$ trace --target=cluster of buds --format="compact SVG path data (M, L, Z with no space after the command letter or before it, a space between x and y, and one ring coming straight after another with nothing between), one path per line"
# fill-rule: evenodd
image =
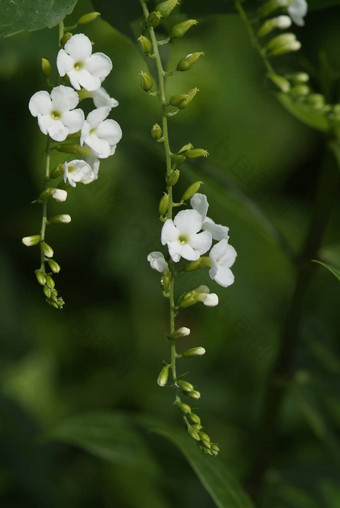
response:
M48 59L42 58L42 70L52 91L43 90L36 92L29 101L29 110L37 120L41 132L47 136L45 176L45 188L34 202L42 204L43 214L40 234L22 238L24 246L40 245L41 259L40 267L35 271L38 282L42 285L47 302L54 307L59 309L63 307L64 301L58 295L52 275L60 271L60 266L53 258L54 253L52 247L45 242L46 228L52 224L66 224L72 222L69 214L60 214L50 217L47 214L48 201L65 202L67 198L67 188L76 187L77 183L89 184L98 178L100 159L104 159L114 154L116 147L122 136L121 128L117 122L107 118L113 108L119 103L110 96L101 85L112 69L112 63L109 57L101 52L93 53L91 40L82 33L73 35L69 30L61 35L59 42L60 47L56 61L58 86L54 86L51 82L52 66ZM53 149L74 157L51 169L51 153ZM85 117L83 110L76 107L85 98L92 98L95 108ZM98 17L99 13L94 12L83 15L71 29L89 23Z
M193 87L188 91L176 94L167 99L165 95L165 79L178 73L189 71L204 54L203 52L194 52L182 57L177 64L176 68L168 72L164 70L158 47L184 36L188 30L197 24L197 20L187 20L172 26L166 39L158 40L154 29L178 6L178 0L167 0L156 5L154 10L150 12L145 1L141 0L144 15L145 30L138 39L142 52L150 59L150 63L155 62L159 81L155 83L149 72L144 71L140 72L142 89L152 96L159 96L162 108L162 122L154 124L151 129L151 136L156 142L163 144L166 161L166 190L160 200L158 208L159 218L162 223L161 236L161 244L165 247L165 252L157 251L151 252L147 257L151 267L161 274L161 285L164 297L169 300L170 316L170 331L167 335L171 351L171 361L163 363L157 382L160 387L173 387L176 391L174 404L181 411L188 433L196 442L201 450L210 455L217 455L219 450L217 445L211 442L209 437L203 430L199 416L193 412L189 404L182 402L181 395L197 401L201 395L192 383L177 375L176 360L187 357L201 357L206 353L203 347L193 347L180 351L182 339L190 334L190 329L184 326L176 329L175 320L179 313L194 305L201 303L208 307L215 307L219 302L217 294L210 292L209 286L201 285L178 296L175 290L175 279L185 272L208 268L210 278L216 283L226 288L234 282L234 275L230 269L236 258L236 251L229 243L228 227L217 224L207 215L209 205L206 196L199 192L202 182L196 181L180 194L178 201L173 201L181 175L180 166L186 161L209 156L208 151L202 148L196 148L189 142L176 151L171 151L168 133L168 119L190 105L200 89ZM175 215L174 208L185 207Z

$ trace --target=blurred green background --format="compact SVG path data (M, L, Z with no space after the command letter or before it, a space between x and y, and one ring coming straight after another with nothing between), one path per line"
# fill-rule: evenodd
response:
M170 356L165 336L168 320L167 302L161 296L158 273L151 271L145 256L160 247L160 226L156 209L165 184L162 148L149 138L150 127L159 120L159 103L140 89L138 72L147 67L136 47L101 19L83 29L94 42L96 50L109 54L115 67L103 85L121 104L110 115L122 125L123 138L114 157L102 162L99 181L71 190L67 202L54 204L55 213L71 213L70 225L50 227L47 235L63 271L54 279L67 305L59 312L47 306L34 276L39 250L21 245L21 237L39 232L40 206L29 204L42 191L44 138L26 105L34 92L46 87L39 68L42 55L54 62L57 51L57 29L23 33L0 41L1 144L2 174L1 190L0 305L1 312L0 485L1 506L11 507L185 507L206 508L215 505L179 452L161 436L145 436L160 467L156 474L124 465L102 461L72 446L43 439L46 432L71 415L109 410L151 414L177 428L182 420L172 405L172 392L157 387L156 380L163 359ZM208 161L194 162L183 169L180 190L199 178L205 181L203 189L210 202L210 217L230 227L230 242L238 252L233 287L221 289L202 272L185 275L178 286L189 289L205 282L220 296L219 308L194 307L181 316L181 324L192 329L185 346L203 345L208 351L203 359L187 359L182 369L191 371L189 378L201 391L200 414L212 438L220 444L221 458L241 480L248 472L257 435L266 375L273 361L294 284L294 272L284 252L273 240L267 220L282 230L297 253L305 237L324 148L323 136L299 123L282 108L267 88L263 69L237 14L205 18L171 49L169 69L188 52L203 51L207 54L191 71L171 78L169 93L180 93L198 85L200 92L191 106L170 121L170 140L174 149L190 141L211 153ZM281 420L279 450L266 477L266 490L259 507L340 507L339 466L340 435L339 284L326 270L320 269L311 282L306 300L297 364L298 377L306 398L302 401L288 395ZM297 30L304 47L300 54L282 60L281 66L301 68L309 62L318 69L320 50L326 53L330 67L340 69L340 9L332 8L308 15L306 28ZM324 238L325 247L339 245L339 206L335 208ZM80 0L70 22L94 8L86 0Z

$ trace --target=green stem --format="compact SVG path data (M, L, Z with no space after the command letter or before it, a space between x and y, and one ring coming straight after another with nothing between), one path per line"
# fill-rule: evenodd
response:
M59 35L58 42L60 43L61 40L64 34L65 29L64 25L64 21L62 21L64 20L60 21L58 26L59 28Z
M47 188L50 177L50 137L47 135L47 139L45 151L45 179L44 188ZM40 240L42 243L45 239L45 237L47 222L47 216L48 198L43 201L42 210L42 218L40 234ZM45 257L42 249L40 249L41 255L41 271L45 273Z
M153 48L153 59L156 64L158 78L159 92L159 97L161 104L162 127L163 133L163 142L166 164L166 179L169 177L172 171L171 162L171 152L169 138L167 110L167 104L165 90L166 73L163 66L159 50L159 46L153 26L148 26L148 29ZM169 288L170 326L170 334L174 333L175 329L175 305L174 301L175 281L174 279L175 275L174 265L171 259L169 262L169 268L172 274L172 279ZM176 382L177 377L176 370L176 357L177 359L176 343L171 343L171 369L173 381ZM168 185L167 188L167 193L169 197L169 205L167 213L167 219L172 219L174 205L172 187ZM147 20L149 15L149 11L144 1L140 0L145 20Z

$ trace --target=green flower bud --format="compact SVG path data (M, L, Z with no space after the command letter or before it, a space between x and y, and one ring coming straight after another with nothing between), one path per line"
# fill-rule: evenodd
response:
M205 267L211 267L212 265L212 263L210 257L206 256L202 256L196 261L191 262L186 265L185 270L186 271L192 271Z
M156 123L155 123L152 128L151 131L151 135L153 139L158 140L162 137L162 129L160 125Z
M283 7L282 3L279 2L279 0L270 0L264 4L259 10L259 15L263 17L266 17L273 12L278 9L280 9Z
M44 286L43 291L47 299L50 299L51 297L51 289L46 286Z
M189 105L199 90L198 88L193 88L186 94L181 94L172 96L170 99L170 104L180 109L183 109Z
M48 259L48 263L52 272L55 273L59 273L61 269L60 265L54 260L52 259Z
M201 149L197 148L199 149L194 149L186 151L185 153L185 157L188 159L198 158L203 157L207 157L209 156L209 152L203 149Z
M177 384L180 388L182 390L186 392L189 392L194 390L194 386L190 383L182 380L178 380L177 383Z
M160 216L164 216L167 211L169 207L170 199L168 194L164 194L160 201L159 206L159 212Z
M45 77L48 79L51 73L51 66L50 61L46 58L42 58L41 63L42 71Z
M48 288L53 289L55 287L55 283L51 276L50 275L46 275L46 283L47 287L50 287Z
M201 422L201 421L200 417L196 414L192 412L191 412L189 416L188 414L188 417L191 421L192 422L195 424L200 424Z
M308 95L310 91L310 89L307 85L299 84L301 85L296 85L291 88L290 92L292 95L303 96Z
M325 102L325 97L321 94L311 94L306 97L306 101L310 104L316 107L316 108L320 108L324 106Z
M201 424L197 423L196 424L192 424L192 428L197 431L198 431L202 430L203 426Z
M150 53L152 49L152 44L150 40L146 37L142 35L137 39L143 52L146 54Z
M197 193L200 188L200 187L203 182L202 181L199 181L195 182L186 189L182 196L181 201L185 201L191 199L192 196L196 193Z
M191 412L191 407L189 405L179 401L176 401L175 404L183 413L189 415Z
M195 291L191 291L181 296L178 302L178 304L179 308L183 309L196 304L197 302L196 293Z
M203 440L209 443L209 446L211 441L210 438L205 432L201 431L199 433L201 440Z
M46 280L45 276L41 270L35 270L35 273L37 280L40 285L45 285L46 281Z
M90 148L85 146L66 144L64 145L59 145L56 147L59 152L74 154L80 155L86 158L86 157L91 158L92 154L92 152Z
M181 327L178 329L171 335L169 337L170 340L176 340L183 337L190 335L190 329L186 327Z
M204 52L196 52L187 55L180 60L177 66L177 70L180 71L185 71L189 70L200 57L204 55Z
M193 26L197 25L199 21L192 19L190 19L177 24L173 26L170 32L171 39L172 38L179 38L183 37L188 30Z
M169 186L173 186L176 185L179 179L180 175L180 171L178 169L174 169L176 170L173 170L169 176L170 177L167 177L166 181Z
M33 235L31 236L23 237L22 240L22 242L25 246L30 247L36 245L40 242L40 235Z
M292 33L284 33L286 34L281 34L277 36L270 40L266 47L267 50L270 51L271 55L276 56L293 51L298 51L301 47L301 43L297 40L295 35Z
M175 7L179 4L179 0L166 0L156 6L156 12L160 13L161 17L165 18L169 16Z
M42 241L41 244L41 248L44 254L47 258L52 258L54 253L54 252L51 246L49 246L46 242Z
M59 214L49 219L49 223L61 223L66 224L71 222L71 216L67 214Z
M288 80L283 77L276 74L268 74L269 79L284 93L289 92L291 86Z
M150 75L147 73L143 71L140 72L141 80L141 85L144 91L148 91L152 88L153 84L153 81Z
M297 73L290 73L285 75L286 78L292 81L300 83L306 83L308 82L310 78L307 72L299 72Z
M164 292L165 292L168 290L170 283L172 279L172 275L170 271L169 270L164 272L163 272L161 280L161 285Z
M193 145L190 143L189 143L185 145L177 152L177 154L181 154L189 150L193 149Z
M202 347L194 347L196 348L192 348L188 349L182 353L183 358L184 357L195 356L203 356L206 352L206 350Z
M157 380L157 384L162 387L164 387L166 384L168 380L169 370L169 366L167 365L165 365L161 370Z
M263 37L267 35L275 29L277 28L280 29L286 29L290 27L292 23L291 19L289 16L285 15L281 15L267 20L265 22L260 28L257 33L258 38L259 37Z
M160 23L162 16L159 11L154 11L150 13L147 20L150 26L151 25L153 27L157 27Z
M59 165L55 167L52 171L50 176L54 179L54 178L58 178L58 177L63 175L65 170L65 168L64 164L59 164Z
M93 21L98 18L101 14L98 12L92 12L83 15L78 19L77 24L82 25L91 23Z
M60 46L63 47L66 43L73 35L71 32L65 32L61 39L60 40Z
M197 400L197 398L198 400L201 396L200 392L193 390L194 391L189 391L185 394L189 397Z
M190 426L191 427L187 427L189 428L187 429L190 436L197 441L200 441L200 437L197 431L196 431Z
M216 455L218 454L220 450L218 445L215 443L211 443L211 449L215 456L216 453Z

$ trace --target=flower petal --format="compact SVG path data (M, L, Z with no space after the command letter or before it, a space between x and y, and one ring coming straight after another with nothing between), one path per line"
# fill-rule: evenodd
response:
M52 104L49 93L46 91L37 91L31 98L29 102L29 109L32 115L36 117L39 115L45 115L49 114L52 108Z
M58 111L65 112L75 108L79 102L79 98L77 93L70 87L62 86L64 85L60 85L53 88L51 92L51 96L53 108L54 108Z
M200 257L200 253L196 250L192 248L189 244L186 244L181 246L181 256L185 259L191 261L195 261L199 259Z
M202 226L202 216L195 210L182 210L175 216L174 221L175 226L177 227L180 233L191 235L196 233L201 230Z
M169 242L168 245L169 254L173 261L175 262L179 262L181 258L181 245L177 242Z
M85 144L89 146L95 153L98 158L106 158L110 156L110 146L108 142L99 138L96 134L92 134L88 136L87 136L85 140Z
M70 134L80 131L82 127L84 120L84 114L82 110L80 109L75 109L77 110L69 111L63 114L62 119L62 120L64 124L69 130Z
M190 245L200 253L201 255L205 253L210 249L212 242L212 238L211 233L207 231L203 231L203 232L191 236L190 241Z
M107 107L101 107L94 110L89 113L86 120L89 124L91 129L96 128L106 119L110 112L110 107L105 106Z
M106 106L112 108L116 107L120 104L119 103L116 99L110 97L106 90L102 87L99 88L99 89L93 92L93 101L96 107L98 108L104 106Z
M60 142L65 140L69 133L69 131L65 125L59 120L53 120L51 124L49 125L48 129L48 133L53 140Z
M163 254L161 252L155 251L156 252L152 252L147 256L147 260L150 264L151 268L161 273L167 268L168 268L168 264L165 259Z
M73 36L67 41L64 47L65 51L73 58L75 62L79 61L83 61L89 58L92 53L92 45L90 39L85 35L80 33Z
M48 131L51 125L54 121L50 115L49 114L47 115L39 115L38 118L38 124L40 129L43 134L48 134Z
M75 70L70 70L72 71L67 72L67 74L69 78L71 84L76 90L80 90L81 87L79 82L80 76L80 72Z
M229 233L229 228L225 226L216 224L213 220L207 217L204 221L202 226L203 230L209 231L211 234L213 239L217 241L224 239L228 240L229 238L228 231Z
M197 193L191 198L190 203L192 208L197 211L201 215L203 220L206 218L209 206L206 195L199 193Z
M100 86L101 85L101 81L99 77L95 76L94 76L86 69L82 69L78 71L76 71L78 75L78 82L85 90L89 91L93 91L97 90Z
M162 228L161 235L161 242L164 246L167 243L176 241L178 237L179 233L172 220L168 219L164 224Z
M86 68L90 73L92 75L98 78L102 81L109 74L112 69L112 61L108 56L101 52L97 52L90 56L86 63Z
M213 280L223 287L227 287L233 284L235 279L235 278L230 268L224 267L219 267L216 274L212 277L209 270L209 274Z
M69 72L74 68L74 60L68 55L64 49L62 49L58 52L56 64L57 62L57 68L60 75L62 77Z
M97 129L97 133L98 137L104 139L111 145L115 145L121 140L122 136L122 131L118 123L112 119L108 119L103 122L99 125Z

